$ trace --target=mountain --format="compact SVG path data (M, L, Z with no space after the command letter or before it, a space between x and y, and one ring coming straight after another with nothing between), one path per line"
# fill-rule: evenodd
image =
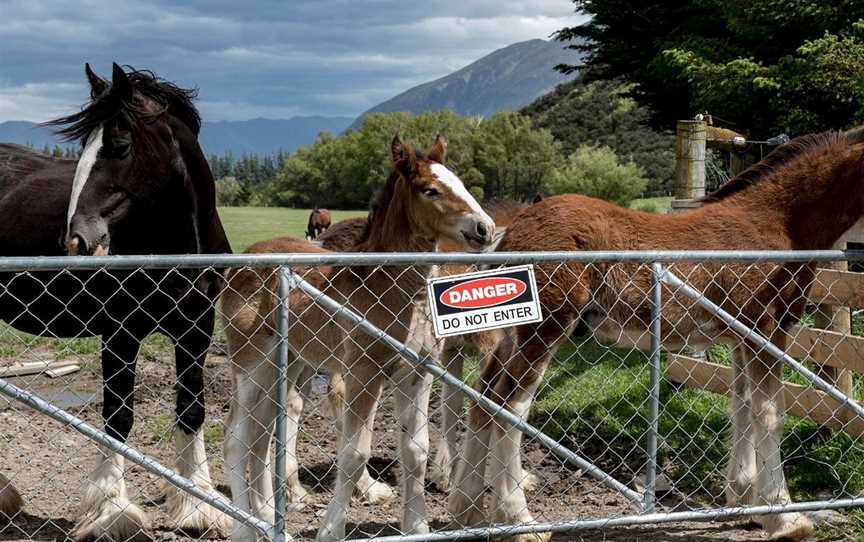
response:
M555 88L559 84L575 76L561 74L553 69L556 64L564 63L573 64L579 61L578 53L564 49L563 43L534 39L504 47L447 76L412 88L368 110L354 121L350 128L356 129L362 126L363 117L370 112L390 112L405 111L417 114L428 111L451 110L466 116L490 116L499 111L516 111Z
M242 121L224 121L204 122L199 140L206 155L215 154L221 155L227 151L237 156L244 154L268 154L281 150L292 152L299 146L313 143L318 133L325 130L337 134L343 131L350 123L352 119L348 117L304 116L281 120L257 119ZM71 145L56 137L51 130L27 121L0 121L0 142L9 142L32 146L37 149L41 149L46 145L52 148L56 145L66 146Z
M320 131L328 131L334 134L339 134L349 125L352 119L347 117L298 116L286 120L256 119L241 121L224 121L204 122L199 140L206 155L220 154L230 150L235 156L245 153L269 154L281 150L293 152L298 146L312 144Z

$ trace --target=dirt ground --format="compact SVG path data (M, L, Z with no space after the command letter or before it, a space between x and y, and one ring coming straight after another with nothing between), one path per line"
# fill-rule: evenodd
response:
M0 540L64 540L76 521L78 504L97 454L97 447L79 434L22 406L0 399L0 452L6 460L1 469L21 492L25 501L24 512L9 520L3 519ZM534 443L526 444L526 467L541 477L541 487L527 496L537 521L610 517L635 513L624 498L578 472L562 467L561 462ZM320 516L328 502L335 472L333 461L335 435L331 420L323 416L316 398L304 418L298 453L301 465L301 480L310 489L311 502L304 510L288 515L288 529L296 538L313 540ZM173 448L170 437L173 408L173 364L153 360L139 362L135 429L130 444L167 465L172 467ZM748 541L763 540L762 533L737 521L713 523L694 523L610 529L556 535L554 540L616 541L673 541L704 542L718 540ZM55 379L39 376L16 377L11 380L101 428L101 382L98 371L85 370ZM225 483L221 454L221 430L230 391L229 370L224 356L212 354L207 363L207 440L212 476L217 485ZM168 530L162 505L162 482L139 467L127 464L127 482L130 498L150 514L155 540L188 540L186 535ZM349 513L348 538L398 534L399 500L383 505L354 504ZM371 466L379 478L395 486L398 473L396 457L397 425L387 402L379 412ZM440 529L448 522L444 494L429 484L427 494L433 528ZM98 367L94 359L84 359L90 367Z

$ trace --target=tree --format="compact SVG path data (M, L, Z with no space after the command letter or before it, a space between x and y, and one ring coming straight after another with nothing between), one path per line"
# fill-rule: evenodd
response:
M232 176L220 178L216 182L216 198L218 206L241 206L248 205L252 195L250 187L247 183L242 183Z
M569 156L563 166L553 173L548 186L552 194L577 193L612 202L625 207L635 198L642 194L646 186L644 171L632 162L621 163L611 147L584 145Z
M637 84L632 95L655 110L654 124L665 127L705 109L756 137L766 137L785 131L794 134L834 128L844 128L864 120L864 63L861 22L864 17L864 2L849 0L826 2L819 0L677 0L673 2L657 0L574 0L577 10L592 16L583 26L562 29L556 36L562 41L573 41L572 47L586 53L584 73L588 79L623 79ZM560 66L564 72L575 66Z
M561 145L565 154L570 154L583 145L590 144L610 147L621 159L633 162L645 171L645 175L649 181L649 192L655 194L666 194L673 178L675 165L674 138L669 132L662 133L654 130L650 124L651 110L630 97L634 85L611 81L595 81L587 83L581 80L576 80L560 85L552 92L540 98L520 112L532 118L535 126L548 129Z
M536 128L528 117L517 113L500 112L478 125L473 143L475 168L482 174L484 193L487 197L521 199L531 200L542 191L559 158L561 144L556 141L549 130Z
M555 164L559 161L559 145L547 130L534 128L529 118L513 113L500 113L487 120L462 117L455 113L446 111L413 116L407 113L377 113L368 115L362 127L336 138L323 132L311 146L303 147L286 160L277 178L265 191L275 205L294 206L324 205L335 208L352 208L365 207L393 169L388 145L397 132L404 141L412 142L422 153L438 133L444 134L448 142L447 166L458 174L470 191L490 197L532 197L541 190Z

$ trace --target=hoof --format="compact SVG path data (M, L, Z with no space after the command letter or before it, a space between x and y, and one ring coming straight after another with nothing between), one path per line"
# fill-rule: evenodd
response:
M806 515L799 513L787 513L783 514L768 516L761 516L755 519L762 524L767 533L769 540L780 541L800 541L814 534L815 529L812 522Z
M456 498L450 497L447 509L453 519L448 526L446 530L458 530L467 528L483 526L488 524L483 509L482 495L479 503L475 503L463 497Z
M225 538L231 531L232 519L228 516L210 505L187 493L173 487L166 490L166 506L171 528L200 537L212 537ZM209 492L219 495L212 487Z
M424 519L417 519L412 522L408 524L402 523L402 532L407 535L428 534L430 531L428 522Z
M9 480L4 476L0 475L0 514L11 517L17 514L23 507L23 501L19 493Z
M450 484L450 469L446 469L438 464L433 464L429 475L429 479L440 491L444 492L448 491Z
M130 541L139 542L153 540L146 531L148 523L146 514L137 506L127 500L117 498L110 500L105 500L88 510L83 516L73 530L72 537L78 541L104 539L120 542Z
M333 526L323 525L316 535L316 542L339 542L344 540L344 524L341 530Z
M394 500L396 496L395 491L386 483L370 479L369 484L358 484L355 489L355 496L362 502L370 504L382 504Z
M540 478L532 472L523 469L523 475L521 480L519 484L523 491L528 492L532 492L536 490L540 487L541 483Z
M298 484L289 484L287 498L292 512L293 511L300 511L305 508L309 501L309 494L307 489L301 484L297 483Z

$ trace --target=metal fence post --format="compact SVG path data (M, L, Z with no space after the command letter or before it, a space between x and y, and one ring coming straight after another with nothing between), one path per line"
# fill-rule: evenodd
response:
M657 437L659 422L659 406L661 363L661 352L662 282L663 266L659 263L652 263L652 302L650 327L651 341L650 367L649 408L649 421L647 433L647 443L646 480L643 507L643 512L647 514L655 512L655 496L657 465Z
M285 515L287 499L286 423L287 409L287 384L289 296L291 287L290 271L283 266L277 268L279 305L277 328L278 342L276 383L277 413L275 433L274 504L275 510L272 540L276 542L285 542Z

